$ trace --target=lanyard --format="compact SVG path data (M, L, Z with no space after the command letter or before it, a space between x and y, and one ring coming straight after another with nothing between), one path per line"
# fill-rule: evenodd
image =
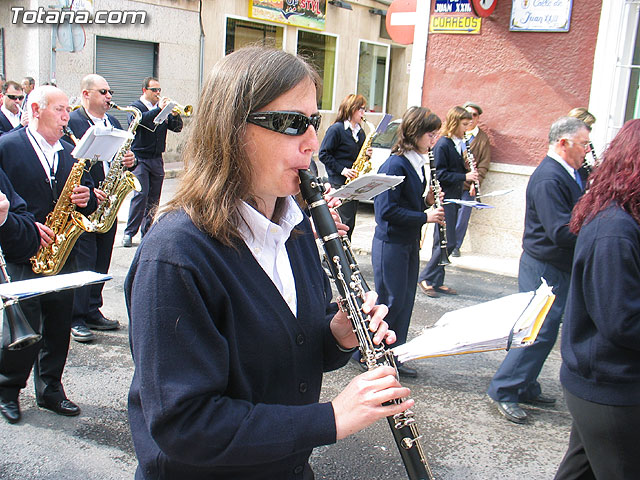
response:
M50 173L49 177L49 181L55 202L58 198L57 185L57 180L55 174L55 169L54 169L58 152L54 152L53 161L54 162L50 163L42 147L32 133L27 129L27 133L30 135L34 142L38 147L46 163L49 167L49 171Z

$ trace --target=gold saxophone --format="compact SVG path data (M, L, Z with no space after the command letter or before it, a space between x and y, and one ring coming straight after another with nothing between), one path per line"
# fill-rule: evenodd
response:
M131 190L141 191L141 186L138 180L130 171L126 170L123 164L123 157L130 148L133 138L125 142L115 156L107 173L104 179L97 188L104 192L106 197L89 217L96 233L107 233L112 227L117 218L117 215L123 201ZM134 117L129 126L128 130L133 137L142 118L140 110L135 107L121 107L111 102L113 108L131 113Z
M366 153L371 147L372 142L375 137L376 131L375 127L362 116L362 121L367 125L369 132L367 135L359 153L351 168L358 171L358 176L365 174L371 171L372 167L370 160L370 156ZM347 184L354 179L347 178L345 184Z
M83 215L76 211L76 207L71 201L71 195L75 187L80 185L81 180L85 167L86 159L79 159L73 166L54 208L46 217L45 225L53 231L54 239L51 244L40 248L36 254L30 259L34 273L48 275L56 275L63 267L76 241L82 232L93 232L93 224Z

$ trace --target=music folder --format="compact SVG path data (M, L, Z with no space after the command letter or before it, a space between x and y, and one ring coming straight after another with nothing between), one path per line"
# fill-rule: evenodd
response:
M157 125L162 123L166 120L173 110L176 105L177 105L176 102L170 101L160 112L155 118L154 117L153 123Z
M77 159L89 159L93 161L110 161L128 139L132 139L133 135L127 131L119 129L97 125L92 125L86 132L72 151L72 156Z
M446 313L431 327L426 328L419 336L402 345L393 348L394 354L398 356L400 362L423 358L482 352L528 346L534 342L555 298L551 288L543 278L542 285L535 291L512 294L498 299Z

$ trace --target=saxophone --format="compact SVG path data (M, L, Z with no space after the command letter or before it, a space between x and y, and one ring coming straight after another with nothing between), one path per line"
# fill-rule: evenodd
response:
M133 139L133 137L125 141L115 156L107 173L104 180L100 184L98 188L106 194L106 199L101 202L96 210L90 215L89 219L93 225L95 233L105 233L109 231L117 219L117 215L122 203L131 190L140 191L141 186L137 178L129 171L125 169L123 162L123 158L126 152L130 149ZM140 110L135 107L121 107L111 102L112 107L122 111L130 112L134 117L129 126L128 131L133 136L142 118Z
M371 145L376 134L376 130L374 126L363 117L362 120L368 127L369 131L358 155L351 168L358 171L358 176L365 174L371 171L372 167L370 160L370 155L367 154L368 149L371 148ZM347 184L353 179L347 178L345 184Z
M35 256L30 259L34 273L48 275L56 275L63 267L74 245L81 233L93 231L93 225L85 216L76 211L76 206L72 203L70 198L74 188L80 184L87 159L79 159L73 166L62 191L55 205L54 210L47 215L45 223L54 233L54 239L52 243L44 247L41 246Z
M324 249L326 263L329 268L333 282L340 296L338 303L341 309L346 312L360 345L360 350L369 370L379 365L386 365L396 368L393 352L382 344L376 345L372 341L373 334L369 329L369 317L362 310L365 295L369 288L360 271L348 241L338 235L335 223L324 198L322 184L309 170L299 170L301 194L309 207L319 239ZM409 480L434 480L420 441L422 437L418 431L413 413L407 410L401 413L387 418L390 427L408 476ZM402 401L397 399L393 403Z

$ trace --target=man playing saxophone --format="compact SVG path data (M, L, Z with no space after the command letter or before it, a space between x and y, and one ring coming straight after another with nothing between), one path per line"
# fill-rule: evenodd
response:
M72 170L74 160L71 156L72 145L60 140L63 134L62 130L69 120L69 108L67 95L56 87L43 85L30 93L28 106L31 117L28 127L5 135L0 140L0 164L19 196L25 200L28 210L35 218L40 235L40 246L48 246L54 239L54 233L46 224L46 215L53 210L56 203L69 202L85 215L93 211L97 204L91 177L87 174L83 174L82 183L74 186L68 198L59 197ZM80 414L80 408L67 398L61 380L67 356L74 294L73 289L40 296L20 303L25 315L34 331L42 333L43 339L29 347L18 351L0 350L0 402L11 407L9 416L2 411L6 419L12 423L19 421L20 413L18 398L20 390L24 388L33 365L37 405L61 415L72 416ZM8 262L7 269L13 280L22 280L36 277L28 258L20 262ZM67 273L75 271L75 259L73 251L61 271Z
M81 107L70 113L69 127L76 138L80 139L92 125L101 125L122 129L120 122L114 117L108 114L113 93L106 79L96 74L89 74L81 80ZM99 311L103 304L102 295L103 283L78 288L75 293L71 334L74 340L80 342L88 342L96 338L90 330L113 330L119 327L118 321L107 318ZM116 222L108 232L103 234L87 232L81 235L76 244L76 261L79 270L89 270L106 274L109 268L117 227ZM99 187L109 169L109 162L100 162L96 163L89 171L95 185ZM132 152L128 150L123 159L124 166L128 168L135 166L135 158ZM98 188L93 189L99 204L106 199L105 193Z

